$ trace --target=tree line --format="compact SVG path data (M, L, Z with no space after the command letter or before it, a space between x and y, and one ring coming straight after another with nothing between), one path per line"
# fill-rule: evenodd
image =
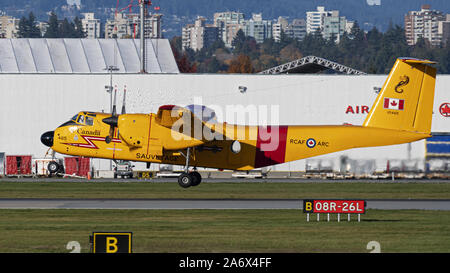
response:
M196 52L190 49L181 51L181 37L174 37L171 41L172 49L176 54L177 63L181 60L180 71L187 73L191 72L204 73L256 73L287 62L311 55L328 59L370 74L388 74L395 61L399 57L412 57L437 61L438 73L445 74L450 74L450 41L434 47L425 39L420 39L413 47L407 44L404 29L400 26L391 24L386 32L382 33L375 27L367 32L361 30L356 22L350 33L346 33L340 37L339 43L334 42L336 36L328 40L323 38L320 32L308 34L302 41L292 39L282 33L280 41L276 42L271 38L258 45L253 37L246 36L240 30L233 41L233 49L227 49L222 42L218 41L208 48L204 48Z
M307 34L302 41L295 40L282 33L280 41L276 42L272 39L267 39L259 45L253 37L245 36L242 30L238 32L232 43L233 49L227 49L221 39L210 46L197 51L189 49L182 51L181 44L181 37L177 36L171 39L171 46L180 71L184 73L256 73L275 66L307 56L312 55L328 59L370 74L387 74L398 57L411 57L429 59L438 62L438 73L445 74L450 74L450 41L446 41L438 46L433 46L425 39L420 39L413 47L407 44L404 29L400 26L391 24L386 32L381 32L375 27L366 32L359 28L357 21L350 32L342 35L338 44L334 41L336 37L326 40L320 32ZM60 21L55 13L51 12L45 34L41 37L41 31L37 25L35 17L31 11L29 16L21 18L19 23L18 38L83 38L87 36L83 31L81 20L77 17L71 22L66 18Z
M50 14L47 27L44 34L42 34L40 29L37 24L34 14L30 12L27 19L25 16L20 19L19 23L18 36L20 38L82 38L86 37L86 33L83 30L81 19L77 17L71 22L66 18L59 20L55 12L51 12Z

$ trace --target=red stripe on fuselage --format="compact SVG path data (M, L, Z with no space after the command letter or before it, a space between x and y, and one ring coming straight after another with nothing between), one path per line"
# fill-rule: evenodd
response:
M283 163L285 162L286 147L286 143L288 126L267 126L267 128L260 126L258 128L258 134L256 146L255 163L255 168L273 165Z
M95 149L99 149L96 144L92 141L105 141L105 137L99 137L84 135L79 135L88 143L60 143L63 144L77 147ZM113 138L111 141L115 144L116 143L121 143L121 140L117 138Z

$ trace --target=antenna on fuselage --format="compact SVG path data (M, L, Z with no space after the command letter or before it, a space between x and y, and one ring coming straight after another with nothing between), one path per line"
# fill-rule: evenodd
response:
M123 102L122 107L121 114L126 114L125 106L126 102L126 84L124 87Z
M117 89L117 85L115 85L114 92L114 99L112 112L112 116L115 116L116 114L116 103Z

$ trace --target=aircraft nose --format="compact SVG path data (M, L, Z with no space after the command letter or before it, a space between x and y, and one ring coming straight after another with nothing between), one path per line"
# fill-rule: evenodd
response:
M53 145L54 131L48 131L41 135L41 142L45 145L49 147L52 147Z

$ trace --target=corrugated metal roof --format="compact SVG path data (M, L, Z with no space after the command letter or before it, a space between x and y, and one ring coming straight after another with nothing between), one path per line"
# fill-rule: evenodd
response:
M140 73L140 44L139 40L129 39L0 39L0 73L107 73L105 68L111 66L116 66L119 70L114 73ZM168 39L146 39L146 73L179 73Z

